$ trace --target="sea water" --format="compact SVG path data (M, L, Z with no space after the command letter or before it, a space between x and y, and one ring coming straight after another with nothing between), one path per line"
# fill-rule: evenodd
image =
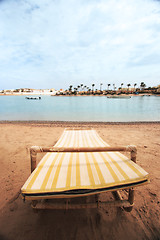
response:
M160 96L132 96L130 99L108 98L105 96L41 96L41 100L28 100L23 96L0 96L0 121L5 120L14 121L12 120L29 121L35 120L44 121L83 121L106 122L122 122L145 121L160 121Z

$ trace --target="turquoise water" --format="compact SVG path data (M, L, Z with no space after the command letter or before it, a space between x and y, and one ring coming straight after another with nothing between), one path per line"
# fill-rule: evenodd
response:
M69 97L65 96L61 97L41 96L43 98L40 100L29 100L25 99L25 96L0 96L0 120L25 120L56 121L82 121L115 122L145 121L160 121L160 97L156 96L134 96L129 99L110 99L105 96L77 96Z

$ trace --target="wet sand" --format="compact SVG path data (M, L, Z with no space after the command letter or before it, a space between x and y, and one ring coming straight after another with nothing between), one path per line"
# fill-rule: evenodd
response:
M29 240L36 239L40 240L43 239L101 239L124 239L135 239L139 240L144 239L160 239L160 158L160 123L130 123L120 124L91 123L39 122L0 122L0 129L0 194L0 240L23 239ZM54 145L61 135L65 127L93 127L108 144L113 146L135 144L138 150L137 159L137 163L147 171L150 175L150 184L136 188L135 195L135 205L132 212L128 213L120 208L108 208L64 211L64 210L41 211L34 213L30 206L30 202L23 202L19 194L20 189L30 174L30 158L28 149L33 145L48 146ZM104 193L99 196L102 199L112 199L111 193ZM43 155L38 155L39 160Z

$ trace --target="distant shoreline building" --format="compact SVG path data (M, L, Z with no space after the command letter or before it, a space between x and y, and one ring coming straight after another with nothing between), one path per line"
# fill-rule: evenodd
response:
M60 91L58 91L53 88L49 89L37 89L25 88L21 88L19 89L1 90L0 93L2 95L47 95L56 94L56 93Z

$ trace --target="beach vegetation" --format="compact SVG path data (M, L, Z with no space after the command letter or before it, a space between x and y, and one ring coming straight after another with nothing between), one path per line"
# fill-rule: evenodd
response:
M128 85L127 83L128 91L129 93L129 87L131 86L130 82Z
M122 87L119 87L118 90L121 91L122 89Z
M15 89L13 92L17 93L20 92L20 89Z
M69 92L72 92L72 87L74 86L70 85L69 88Z
M102 89L103 83L100 83L100 93L102 93Z
M92 95L94 92L94 88L95 84L92 84Z
M143 91L144 89L146 86L147 85L143 82L141 82L140 87Z
M134 84L134 90L137 85L137 83Z
M81 91L83 91L83 84L79 85L81 86Z

